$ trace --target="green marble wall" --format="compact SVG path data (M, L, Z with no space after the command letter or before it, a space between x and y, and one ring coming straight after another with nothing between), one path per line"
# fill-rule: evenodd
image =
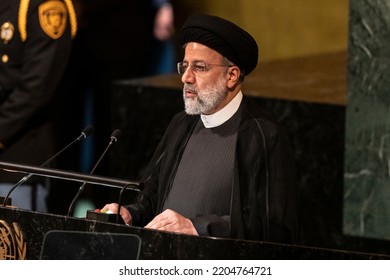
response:
M350 0L349 45L348 74L348 99L346 121L346 128L344 184L344 205L343 232L347 235L390 240L390 0Z

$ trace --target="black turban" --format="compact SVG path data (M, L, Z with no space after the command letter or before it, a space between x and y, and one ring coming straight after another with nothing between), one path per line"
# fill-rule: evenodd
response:
M204 45L216 51L228 59L240 68L245 76L254 70L258 61L258 47L256 42L250 34L230 21L224 19L216 16L199 14L194 14L189 17L183 26L179 38L179 43L183 46L189 42L196 42Z

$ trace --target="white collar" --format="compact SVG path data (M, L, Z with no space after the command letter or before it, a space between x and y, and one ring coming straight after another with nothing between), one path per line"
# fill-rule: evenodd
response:
M239 91L239 93L223 108L215 113L210 115L206 115L202 114L200 116L203 123L206 128L211 128L216 127L221 125L232 117L237 111L239 107L243 97L242 91Z

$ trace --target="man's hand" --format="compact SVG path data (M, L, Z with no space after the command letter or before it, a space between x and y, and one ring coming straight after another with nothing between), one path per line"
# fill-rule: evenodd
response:
M0 150L5 149L5 147L0 141Z
M120 214L125 224L130 225L132 221L132 217L130 213L126 208L122 206L120 212ZM100 210L103 212L111 211L112 213L117 214L118 212L118 204L116 203L110 203L112 204L107 204Z
M144 227L150 229L169 231L171 232L182 233L192 235L198 235L197 231L190 220L182 216L176 212L168 209L163 212L155 217L149 224Z

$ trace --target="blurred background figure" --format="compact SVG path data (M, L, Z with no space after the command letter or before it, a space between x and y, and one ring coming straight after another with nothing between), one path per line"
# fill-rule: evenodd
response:
M72 40L76 34L77 25L75 12L71 0L58 0L54 1L36 0L1 0L0 5L0 53L1 57L0 66L0 161L19 163L40 166L57 151L52 120L53 100L70 55ZM42 211L47 211L46 198L50 187L48 181L34 175L27 182L16 189L12 194L12 204L20 208ZM10 189L25 175L0 171L0 196L6 196Z
M174 19L174 14L172 5L169 1L159 0L154 0L154 8L157 12L154 18L154 32L153 30L154 38L154 50L155 60L154 58L155 65L150 66L152 67L150 74L154 75L170 73L174 73L176 70L176 58L175 45L172 39L175 30Z

